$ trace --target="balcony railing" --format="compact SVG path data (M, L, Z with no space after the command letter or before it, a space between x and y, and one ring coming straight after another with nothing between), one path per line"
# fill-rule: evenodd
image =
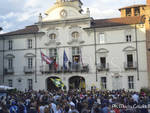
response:
M4 72L5 70L5 74L14 74L14 68L5 68Z
M124 65L125 70L137 69L137 62L125 62Z
M78 72L82 72L80 73L85 72L87 72L88 74L89 70L89 66L86 64L81 65L83 64L72 64L69 66L65 69L64 70L63 66L58 66L57 69L53 66L45 65L40 67L40 72L45 73L67 73Z
M108 71L109 69L109 63L104 64L100 63L98 63L97 66L97 70L100 71Z
M45 73L56 73L60 71L59 67L58 65L57 70L54 66L44 65L42 66L40 66L40 72Z
M25 66L24 69L24 73L28 74L29 73L34 73L35 69L36 68L32 67Z
M78 63L76 64L70 64L72 65L68 68L70 72L87 72L88 74L89 70L89 65L87 64L82 64Z

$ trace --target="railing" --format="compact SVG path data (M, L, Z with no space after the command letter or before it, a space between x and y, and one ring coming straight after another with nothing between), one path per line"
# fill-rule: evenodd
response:
M40 72L45 73L55 73L59 72L59 65L56 69L54 66L44 65L42 66L40 66Z
M125 70L136 69L137 69L137 62L125 62L124 65Z
M5 68L4 72L5 70L5 74L14 74L14 68Z
M85 72L87 72L88 74L89 70L89 66L86 64L81 65L83 64L73 64L69 65L65 70L63 67L64 66L59 66L56 68L55 66L43 65L45 66L40 66L40 72L43 73L67 73L78 72L82 72L80 73Z
M109 63L104 64L100 63L98 63L97 66L97 70L100 71L108 71L109 69Z
M34 67L30 67L26 66L24 68L24 73L34 73L35 72L35 68Z
M75 64L71 64L69 67L69 71L72 72L87 72L88 74L89 70L89 65L87 64L83 64L77 63Z

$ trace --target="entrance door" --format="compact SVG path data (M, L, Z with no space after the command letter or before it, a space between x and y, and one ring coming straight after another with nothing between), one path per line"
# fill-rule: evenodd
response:
M73 78L72 76L69 80L69 89L77 89L81 90L86 88L85 83L85 79L83 77L75 76Z
M57 77L50 77L48 78L47 78L46 82L47 80L46 84L47 82L46 86L47 84L47 90L50 91L56 91L60 89L61 88L57 87L56 86L52 80L51 79L51 78L54 79L60 79Z

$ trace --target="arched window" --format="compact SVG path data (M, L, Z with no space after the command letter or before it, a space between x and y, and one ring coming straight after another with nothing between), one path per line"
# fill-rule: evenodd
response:
M57 34L53 33L49 35L49 38L52 40L56 40L56 35Z
M72 37L75 39L78 39L79 37L79 33L75 31L75 32L72 33Z

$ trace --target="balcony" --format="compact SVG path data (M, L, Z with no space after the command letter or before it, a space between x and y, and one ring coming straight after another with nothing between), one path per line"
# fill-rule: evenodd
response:
M88 74L89 70L89 66L86 64L80 65L82 64L71 64L70 66L65 69L63 69L63 66L58 66L57 69L53 66L46 65L42 66L40 66L40 72L43 73L65 73L80 72L82 73L87 72Z
M54 66L44 65L42 66L40 66L40 72L43 73L60 73L61 71L61 69L58 65L57 70Z
M6 73L4 74L14 74L14 68L5 68L4 72Z
M36 68L32 67L25 66L24 68L24 72L25 74L34 73L35 69Z
M97 70L100 71L109 71L109 63L104 64L100 63L98 63L97 66Z
M88 74L89 70L89 65L87 64L82 64L79 63L75 64L71 64L70 68L69 66L69 71L72 72L82 72L80 73L87 72Z
M124 65L125 70L133 70L137 69L137 62L125 62Z

